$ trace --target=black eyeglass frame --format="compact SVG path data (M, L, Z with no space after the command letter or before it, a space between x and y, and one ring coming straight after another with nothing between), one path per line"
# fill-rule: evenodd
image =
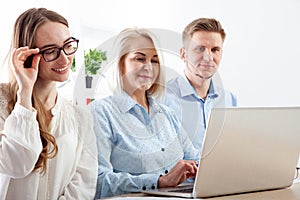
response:
M70 38L71 40L67 42L61 47L53 47L40 51L39 54L41 54L45 62L50 62L54 61L59 58L61 51L63 51L65 55L69 56L70 55L74 54L77 51L78 47L79 39L77 39L73 37ZM44 54L45 52L49 50L50 49L57 49L57 53L58 52L55 58L50 60L45 59ZM77 46L75 51L71 53L66 53L64 47L72 42L74 42L74 40L77 44Z

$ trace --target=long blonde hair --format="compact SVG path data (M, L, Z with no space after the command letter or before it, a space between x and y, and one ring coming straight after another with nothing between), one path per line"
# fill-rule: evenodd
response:
M15 48L26 46L30 48L35 48L35 37L38 27L47 22L58 22L63 24L69 27L67 20L62 16L54 11L48 10L45 8L31 8L21 14L17 19L14 26L11 44L10 48L10 52ZM35 165L34 170L38 170L42 173L46 172L46 167L47 159L51 159L57 155L58 149L55 138L50 132L49 128L46 122L46 112L42 102L39 100L38 95L34 87L33 89L32 100L33 107L37 110L37 120L39 124L39 128L40 132L41 140L43 147L42 151ZM11 98L8 104L8 112L11 113L16 103L17 99L18 84L15 77L8 66L9 73L10 93ZM11 53L9 53L7 57L7 61L8 65L11 65Z

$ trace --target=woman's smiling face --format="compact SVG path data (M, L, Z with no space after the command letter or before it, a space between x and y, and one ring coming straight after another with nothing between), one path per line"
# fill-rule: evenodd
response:
M123 85L123 89L127 92L132 93L136 92L137 90L146 91L151 87L156 80L159 74L160 69L159 60L155 47L150 39L143 37L133 39L130 52L125 56L122 68L121 69Z

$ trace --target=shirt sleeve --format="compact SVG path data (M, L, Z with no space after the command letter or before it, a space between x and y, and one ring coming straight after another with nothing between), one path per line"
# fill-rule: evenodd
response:
M0 124L3 124L0 130L3 129L0 133L0 173L4 174L12 178L21 178L27 176L33 169L37 161L42 150L42 145L40 136L39 127L38 123L36 119L36 110L29 110L23 107L17 103L14 108L11 114L3 121Z
M93 121L92 117L90 113L81 114L80 120L78 121L79 125L80 131L79 130L80 137L84 136L84 140L80 139L78 140L84 144L81 144L80 157L76 169L75 173L70 182L65 189L63 195L59 198L60 200L69 199L94 199L96 187L97 177L97 153L96 138L93 129Z
M107 116L105 109L98 105L97 106L93 105L91 108L94 119L94 129L96 136L97 140L98 152L98 180L97 185L96 198L101 198L118 195L126 193L135 192L139 192L143 189L149 189L153 187L157 188L157 182L160 175L154 174L147 174L133 175L129 173L123 172L115 172L111 163L110 158L113 147L113 130L111 129L110 122Z

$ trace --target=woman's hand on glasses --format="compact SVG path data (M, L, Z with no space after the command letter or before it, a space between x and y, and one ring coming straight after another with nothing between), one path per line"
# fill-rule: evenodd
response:
M41 56L39 53L39 49L38 48L34 49L30 49L27 47L19 47L21 48L13 49L11 56L11 63L12 61L11 69L15 77L19 87L17 95L18 95L18 99L17 100L20 104L29 109L33 106L32 105L31 99L33 87L36 81L38 73L38 67ZM26 61L26 60L32 56L33 54L32 62L31 66L27 66L26 69L24 65Z

